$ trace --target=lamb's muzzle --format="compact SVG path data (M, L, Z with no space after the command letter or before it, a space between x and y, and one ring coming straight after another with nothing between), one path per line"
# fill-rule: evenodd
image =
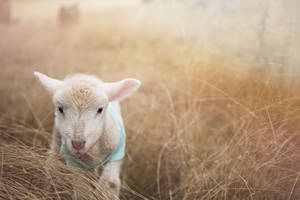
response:
M83 149L86 142L87 141L80 141L72 140L71 143L72 141L72 146L75 150L79 151L79 150Z

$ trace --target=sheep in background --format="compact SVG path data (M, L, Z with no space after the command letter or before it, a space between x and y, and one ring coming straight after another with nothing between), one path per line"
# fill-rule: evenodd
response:
M91 170L98 177L98 169L101 165L103 169L100 180L112 190L117 200L120 189L120 177L119 179L121 164L125 149L125 132L121 114L120 107L118 102L132 95L140 86L140 81L129 78L118 82L106 83L93 76L81 74L66 77L64 80L57 80L40 73L36 72L34 74L39 80L42 86L49 92L52 97L55 108L55 123L54 128L48 161L50 164L54 154L60 152L66 156L66 165ZM76 193L75 185L73 199L80 199L79 194ZM79 179L78 184L81 184Z
M79 7L75 4L74 5L68 6L62 6L59 10L58 14L58 18L59 24L63 27L67 27L77 25L79 23L80 13Z
M10 24L11 20L11 0L0 0L0 23L3 24Z

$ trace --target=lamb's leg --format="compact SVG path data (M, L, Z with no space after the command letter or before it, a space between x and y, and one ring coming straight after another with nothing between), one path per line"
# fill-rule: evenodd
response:
M110 188L114 195L115 195L116 199L118 199L120 190L120 172L122 161L112 161L114 162L110 162L105 165L100 178L100 181L104 184L109 188Z
M50 171L52 164L53 160L55 160L55 155L59 152L61 143L61 138L60 134L55 131L53 131L52 140L51 139L50 150L48 151L48 155L46 159L45 166L46 173L47 177L47 182L46 180L45 187L46 189L50 189L50 186L49 181L50 177L49 177L51 172Z
M96 181L99 174L97 169L88 169L82 177L78 176L76 181L74 181L73 189L72 200L79 200L84 199L84 198L80 192L81 190L82 192L82 184L88 184L90 183L86 180L92 180ZM90 185L91 187L95 187L94 185ZM86 197L85 195L85 199L88 199L87 195Z
M51 142L50 147L50 151L49 149L48 156L46 162L46 166L50 165L54 158L55 154L57 154L59 152L61 144L61 138L60 134L56 131L54 129Z

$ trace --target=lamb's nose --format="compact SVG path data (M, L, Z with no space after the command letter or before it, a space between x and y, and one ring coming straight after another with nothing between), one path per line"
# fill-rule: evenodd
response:
M80 150L84 148L85 142L86 141L72 141L72 145L75 150Z

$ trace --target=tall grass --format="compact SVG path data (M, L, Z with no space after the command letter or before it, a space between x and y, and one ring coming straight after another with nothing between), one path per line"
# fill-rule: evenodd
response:
M266 63L259 63L252 51L242 45L237 49L243 53L238 54L229 47L225 50L214 43L201 46L201 37L190 37L188 41L177 35L169 36L164 26L151 24L147 27L138 23L133 23L132 10L121 9L85 16L81 26L69 30L59 31L55 25L28 24L1 30L0 47L1 85L0 116L0 197L4 199L69 199L75 178L83 175L81 170L69 168L57 159L47 167L45 161L53 123L53 110L51 100L33 78L33 71L37 70L57 78L61 78L70 73L84 72L97 75L107 81L115 81L129 76L140 79L143 85L139 92L122 103L122 107L127 135L127 151L122 170L122 184L121 199L252 199L287 200L300 198L300 145L299 124L300 108L300 85L295 76L291 76ZM108 191L92 179L84 183L79 191L83 193L86 199L110 199ZM51 189L45 190L45 180L50 180ZM239 55L248 53L252 55L246 58ZM127 23L120 23L121 19Z

